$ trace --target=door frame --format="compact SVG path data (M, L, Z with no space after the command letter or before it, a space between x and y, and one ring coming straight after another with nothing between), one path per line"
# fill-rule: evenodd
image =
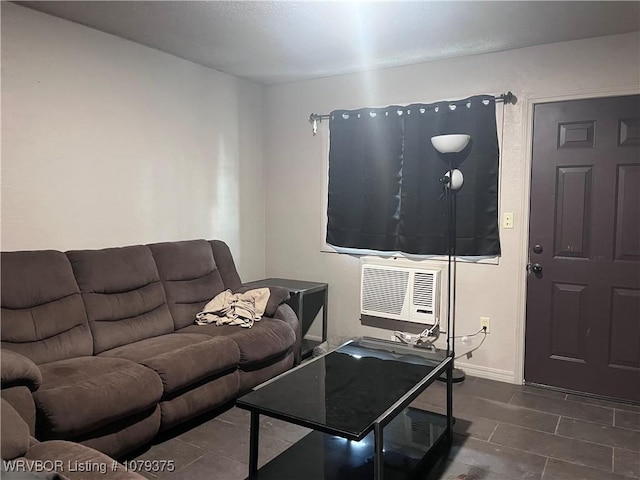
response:
M518 295L517 303L515 367L514 378L516 384L520 385L524 383L525 344L527 293L527 277L526 266L529 260L529 250L531 187L531 173L533 157L533 135L534 109L537 104L573 100L579 100L640 94L640 88L636 85L596 89L578 90L562 93L531 96L525 99L523 107L523 131L522 135L523 143L523 159L524 173L520 186L522 194L521 201L522 220L521 225L521 243L517 265L521 266L521 272L518 278Z

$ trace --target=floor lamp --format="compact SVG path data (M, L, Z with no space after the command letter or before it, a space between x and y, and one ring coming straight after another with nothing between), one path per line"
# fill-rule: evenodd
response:
M448 270L447 309L447 353L451 352L451 356L455 357L455 264L452 270L452 259L455 263L456 249L456 193L463 186L464 177L461 171L453 168L453 156L466 148L471 138L468 134L450 134L431 137L431 142L436 151L448 158L449 164L449 169L440 180L444 187L447 204L447 224L448 236L447 240ZM462 382L466 377L462 370L453 368L453 382Z

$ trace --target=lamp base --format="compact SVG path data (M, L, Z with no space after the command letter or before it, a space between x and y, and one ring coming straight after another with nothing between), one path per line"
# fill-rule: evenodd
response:
M460 369L456 368L452 368L452 382L455 383L459 383L464 381L466 377L465 372ZM441 381L446 382L447 380L446 372L445 371L438 379Z

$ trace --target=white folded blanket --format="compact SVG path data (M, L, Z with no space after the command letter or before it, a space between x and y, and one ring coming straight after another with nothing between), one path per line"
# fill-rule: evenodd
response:
M238 325L245 328L251 328L255 321L259 321L263 316L270 294L269 288L260 288L247 291L248 292L233 294L230 289L219 294L206 304L202 311L196 314L196 318L195 323L199 325L209 324L214 322L218 325Z

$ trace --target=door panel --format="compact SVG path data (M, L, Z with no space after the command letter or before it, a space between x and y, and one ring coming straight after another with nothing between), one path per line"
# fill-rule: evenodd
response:
M622 165L618 167L618 175L616 215L615 248L617 260L640 261L640 229L636 221L640 216L640 166L636 165Z
M581 321L586 305L586 295L587 289L585 285L561 284L557 283L553 285L552 307L551 349L551 357L585 363L585 346L582 340L584 336Z
M527 307L525 353L525 381L640 402L640 95L630 96L540 104L535 107L530 217L530 261L541 266L539 273L529 273L527 285Z
M555 257L589 258L589 241L592 188L592 167L562 167L558 169L556 190L557 194L557 206L555 228L556 233L555 240Z
M638 371L640 367L640 360L638 356L638 349L637 340L640 333L637 328L635 332L629 331L628 325L635 323L636 325L640 316L640 290L614 288L612 291L612 311L611 315L612 321L611 328L609 366L613 367Z

